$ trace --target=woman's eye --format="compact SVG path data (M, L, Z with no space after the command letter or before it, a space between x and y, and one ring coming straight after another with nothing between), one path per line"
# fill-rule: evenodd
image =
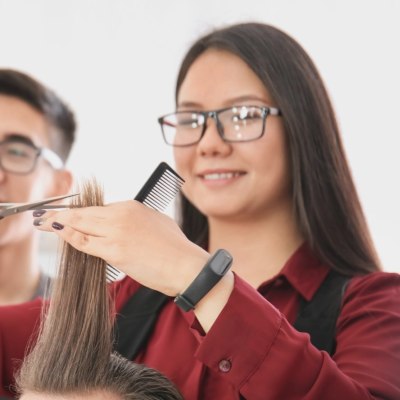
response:
M200 115L199 117L193 114L189 116L181 116L177 121L177 126L186 127L197 128L202 125L202 119Z
M191 126L196 125L194 126L198 125L198 122L196 120L190 119L183 119L178 122L178 125Z
M261 119L259 118L261 117L257 114L248 113L246 114L233 115L232 120L233 123L248 122Z

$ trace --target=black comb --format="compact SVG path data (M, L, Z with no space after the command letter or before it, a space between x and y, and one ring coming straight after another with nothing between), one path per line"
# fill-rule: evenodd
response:
M134 199L158 211L163 212L175 197L180 190L184 182L184 180L165 162L161 162L148 179L135 197ZM106 272L106 277L108 282L111 282L117 279L120 274L120 271L111 265L107 265Z

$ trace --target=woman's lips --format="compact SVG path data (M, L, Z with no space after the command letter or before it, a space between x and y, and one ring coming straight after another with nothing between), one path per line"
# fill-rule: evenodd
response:
M242 175L242 173L238 172L225 172L217 173L219 172L216 172L212 173L202 174L201 177L206 180L214 180L227 179L231 179L238 176Z
M229 183L235 181L239 178L245 174L245 172L241 171L209 171L198 174L198 176L204 183L212 185L217 184L224 184Z

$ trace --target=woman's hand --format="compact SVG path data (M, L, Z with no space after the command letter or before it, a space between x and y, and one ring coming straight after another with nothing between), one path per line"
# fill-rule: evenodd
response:
M209 257L208 253L188 240L173 219L134 200L130 200L99 207L75 208L64 211L48 211L34 222L41 231L53 231L60 237L77 249L88 254L102 258L109 264L117 268L142 284L171 296L174 296L181 292L192 282L206 262Z

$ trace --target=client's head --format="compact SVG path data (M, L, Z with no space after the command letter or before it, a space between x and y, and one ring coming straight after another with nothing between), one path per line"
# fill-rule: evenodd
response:
M107 289L106 274L106 264L104 260L82 253L68 244L64 244L57 278L52 291L52 297L47 312L43 317L39 336L32 350L25 359L16 379L18 391L22 400L141 400L172 400L183 399L178 391L170 381L156 370L132 362L112 352L113 337L112 332L113 321L109 294ZM103 205L103 194L96 182L82 185L80 198L74 201L74 207Z
M38 387L25 388L21 387L22 393L20 400L159 400L163 399L168 400L177 400L182 398L178 391L167 378L157 371L140 364L136 364L116 354L111 354L108 366L104 374L96 380L92 374L90 380L86 381L86 388L80 385L79 390L73 382L65 382L61 383L62 377L55 377L53 373L51 379L53 382L60 380L61 385L59 388L51 384L53 393L44 386ZM84 372L80 380L86 380L86 376Z

